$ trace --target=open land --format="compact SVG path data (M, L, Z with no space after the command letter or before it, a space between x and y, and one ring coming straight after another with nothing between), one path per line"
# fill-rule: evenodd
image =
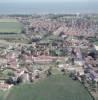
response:
M0 33L21 33L22 29L22 24L17 21L18 20L10 19L0 19Z
M55 75L50 77L49 78L39 82L35 84L22 85L13 87L10 91L9 95L6 98L6 100L92 100L92 98L88 92L89 91L86 91L84 87L78 82L74 81L70 78L67 76L59 75Z

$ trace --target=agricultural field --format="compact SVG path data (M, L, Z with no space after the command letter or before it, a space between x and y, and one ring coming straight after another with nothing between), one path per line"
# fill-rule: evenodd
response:
M0 91L0 100L3 100L5 96L4 95L8 92L1 90Z
M5 99L3 100L93 100L91 96L88 92L78 81L74 81L67 76L61 75L53 75L46 79L33 84L22 84L18 86L13 87L9 92Z
M3 33L20 33L21 32L23 27L21 23L20 23L15 19L0 19L0 34Z
M25 35L23 34L0 34L0 39L20 39L25 38Z

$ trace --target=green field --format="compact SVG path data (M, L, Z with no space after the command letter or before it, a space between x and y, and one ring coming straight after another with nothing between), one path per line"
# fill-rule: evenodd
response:
M21 39L25 38L25 35L23 34L0 34L0 39Z
M4 98L4 96L7 92L0 90L0 100L3 100Z
M0 19L0 33L20 33L22 30L22 24L20 23L15 19Z
M10 91L8 95L5 100L93 100L90 95L87 91L78 81L74 81L67 76L59 75L55 75L53 76L52 76L44 80L40 81L39 82L35 84L27 85L28 84L13 87Z

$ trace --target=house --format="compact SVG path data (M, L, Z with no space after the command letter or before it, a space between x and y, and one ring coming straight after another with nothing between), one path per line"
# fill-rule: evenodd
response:
M5 91L11 88L13 85L11 85L4 83L0 83L0 90L4 90Z
M36 63L48 63L53 62L53 58L49 56L40 56L36 57L33 57L33 61Z

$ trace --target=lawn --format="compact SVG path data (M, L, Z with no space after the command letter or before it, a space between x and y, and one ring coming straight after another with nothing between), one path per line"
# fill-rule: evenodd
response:
M18 20L12 19L0 19L0 33L20 33L22 30L22 24L17 21Z
M74 81L67 76L61 75L56 75L52 76L44 80L37 82L39 83L33 84L23 84L25 85L21 84L23 85L13 87L10 91L8 96L7 96L5 100L93 100L90 95L87 91L78 81Z

